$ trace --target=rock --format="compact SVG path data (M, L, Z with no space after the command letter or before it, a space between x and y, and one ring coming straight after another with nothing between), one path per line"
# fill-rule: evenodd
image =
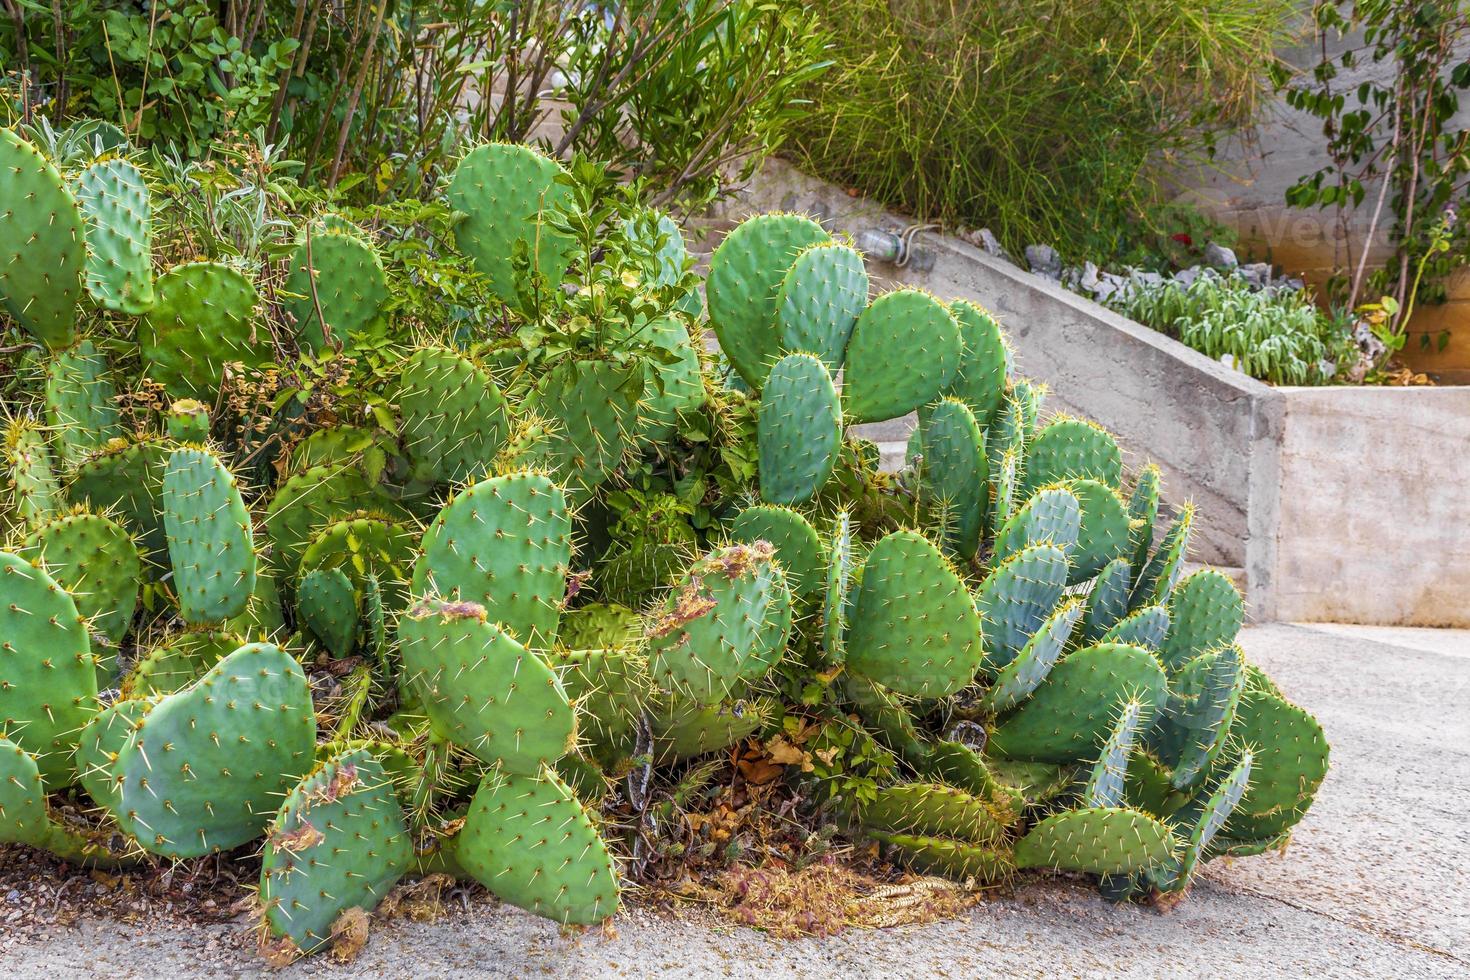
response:
M1173 279L1183 287L1188 287L1200 277L1201 269L1198 265L1179 270L1173 274Z
M1270 285L1272 276L1272 269L1270 264L1265 262L1256 262L1239 266L1237 271L1254 289L1264 289Z
M1029 270L1038 275L1053 281L1060 281L1062 269L1061 257L1054 248L1048 245L1026 245L1025 256Z
M988 228L982 228L975 236L977 245L985 252L994 257L1000 258L1004 257L1003 250L998 240Z
M1299 277L1289 277L1281 281L1282 288L1294 291L1301 291L1305 289L1305 283L1303 279Z
M1155 287L1161 285L1164 281L1164 277L1159 273L1148 271L1130 270L1129 278L1134 282L1146 287Z
M1204 260L1206 264L1215 268L1227 271L1234 269L1239 265L1238 260L1232 249L1213 242L1206 244L1204 252Z

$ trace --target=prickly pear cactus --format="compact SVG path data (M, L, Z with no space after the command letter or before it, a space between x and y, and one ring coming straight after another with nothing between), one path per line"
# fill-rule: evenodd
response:
M168 458L160 500L181 613L190 624L220 622L242 613L255 586L257 564L252 533L252 522L235 479L221 461L209 450L184 447L173 451Z
M927 293L912 289L901 289L881 295L859 316L848 347L844 378L844 403L849 414L858 422L874 422L900 417L930 402L954 380L964 354L959 325L948 309Z
M87 250L86 289L96 303L103 308L134 315L146 313L155 301L152 258L152 203L146 180L139 168L127 159L108 156L93 161L73 179L72 188L83 215Z
M386 275L380 259L363 232L339 217L331 224L309 223L303 228L297 248L290 261L290 271L284 287L290 298L282 306L294 320L297 337L303 348L314 353L329 345L346 346L351 336L367 330L378 316L387 297Z
M227 363L238 362L248 368L260 368L271 361L270 339L267 330L254 320L259 297L252 281L237 268L216 262L198 261L175 266L158 278L155 284L156 301L141 322L139 345L148 378L160 384L173 397L193 397L211 404L216 399Z
M778 360L765 379L758 420L758 439L762 498L769 503L791 505L811 500L831 476L838 457L842 433L841 410L837 392L821 360L809 354L793 353Z
M73 342L86 260L85 235L81 209L54 165L33 146L9 129L0 128L0 172L6 176L0 191L0 297L11 316L35 338L52 349L63 349Z

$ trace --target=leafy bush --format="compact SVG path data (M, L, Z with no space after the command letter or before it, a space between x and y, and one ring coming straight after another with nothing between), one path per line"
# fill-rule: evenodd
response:
M1015 253L1028 242L1051 242L1068 257L1111 258L1148 232L1148 214L1164 197L1159 166L1187 163L1219 130L1251 115L1265 69L1295 5L1285 0L1100 0L1092 3L1022 4L990 0L952 5L923 0L824 0L812 7L835 38L834 67L811 88L818 110L799 121L794 141L799 158L813 168L926 218L989 227Z
M825 68L822 36L800 5L786 0L635 0L606 4L541 0L511 5L470 0L443 3L349 0L329 5L290 0L211 6L195 0L150 3L83 0L53 7L34 0L7 0L0 23L0 63L12 72L0 84L26 121L42 114L59 126L76 117L93 116L119 124L134 140L175 142L190 158L205 155L212 140L263 130L267 144L284 144L284 153L332 186L353 172L372 176L358 193L425 192L464 145L465 137L532 142L560 157L578 151L597 157L623 176L643 179L664 203L698 203L715 193L723 173L738 163L751 167L776 145L802 104L795 94Z
M1243 279L1205 273L1186 286L1173 279L1155 283L1137 277L1107 303L1124 315L1165 333L1214 359L1230 357L1239 370L1272 384L1305 385L1330 383L1352 355L1352 340L1344 324L1320 311L1303 291L1280 287L1253 290Z

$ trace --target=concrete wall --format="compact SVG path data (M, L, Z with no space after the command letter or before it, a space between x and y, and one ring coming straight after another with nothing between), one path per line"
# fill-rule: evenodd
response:
M1470 469L1470 387L1420 389L1390 388L1284 388L1286 414L1280 460L1279 526L1276 530L1275 618L1428 626L1470 626Z
M1269 259L1318 286L1351 258L1355 262L1365 244L1378 191L1374 186L1361 206L1348 212L1345 224L1339 224L1335 209L1293 210L1285 206L1284 191L1299 179L1329 165L1321 120L1275 99L1263 109L1259 124L1224 142L1208 168L1184 176L1185 196L1238 234L1241 256ZM1457 383L1470 382L1470 273L1461 270L1448 282L1449 303L1417 309L1410 326L1412 334L1450 331L1450 345L1443 351L1423 351L1414 337L1403 354L1415 369L1436 372ZM1350 93L1363 81L1383 82L1392 77L1391 63L1374 64L1364 55L1354 67L1341 73L1333 82L1336 90ZM1304 24L1303 43L1280 52L1282 59L1306 74L1322 57ZM1370 267L1386 258L1391 221L1387 207L1370 247ZM1329 40L1328 53L1336 59L1346 48L1363 49L1361 36ZM1470 99L1463 99L1451 128L1470 129Z
M869 271L879 290L901 283L927 288L943 299L970 298L995 313L1011 339L1018 371L1053 387L1045 407L1093 418L1117 434L1131 467L1153 460L1164 472L1166 494L1175 504L1191 499L1200 506L1192 558L1230 570L1244 584L1252 618L1470 626L1470 437L1470 389L1273 388L1225 367L1177 342L952 237L922 232L905 269L869 260ZM715 220L725 226L749 213L781 209L810 213L834 231L903 230L909 220L773 160ZM864 434L898 445L910 423L900 420Z

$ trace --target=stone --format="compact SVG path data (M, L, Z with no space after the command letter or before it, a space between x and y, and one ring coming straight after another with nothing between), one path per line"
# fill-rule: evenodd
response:
M1202 269L1197 265L1182 269L1174 273L1173 280L1183 287L1187 287L1196 281L1200 276Z
M1060 281L1062 269L1061 257L1054 248L1048 245L1039 245L1033 244L1025 247L1025 257L1030 271L1044 278L1054 281Z
M1207 244L1204 251L1204 261L1208 266L1227 271L1234 269L1239 265L1238 260L1233 250L1212 241Z
M1237 271L1254 289L1263 289L1270 285L1272 276L1272 266L1265 261L1241 265Z

